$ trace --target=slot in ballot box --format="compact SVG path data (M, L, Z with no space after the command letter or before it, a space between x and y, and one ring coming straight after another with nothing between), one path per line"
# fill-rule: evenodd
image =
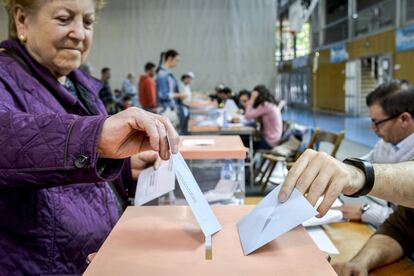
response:
M87 269L84 275L91 276L121 275L125 276L134 275L261 275L316 275L320 276L336 274L326 259L326 255L319 250L302 226L296 227L248 256L244 256L237 231L236 223L244 216L252 210L253 206L236 206L221 205L211 207L223 227L221 231L212 236L212 260L206 260L205 255L204 236L188 206L150 206L128 207L100 249Z
M180 142L179 149L183 157L187 163L202 191L209 203L213 204L217 203L228 204L243 204L245 196L245 160L247 153L247 149L243 144L240 136L209 136L180 136ZM176 204L182 202L183 196L178 186L175 191L176 199Z

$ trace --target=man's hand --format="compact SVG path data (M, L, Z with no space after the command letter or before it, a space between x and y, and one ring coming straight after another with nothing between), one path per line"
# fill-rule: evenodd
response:
M154 166L155 170L156 168L157 170L160 164L161 160L157 152L153 151L146 151L135 155L131 157L131 161L132 173L133 179L138 179L139 173L143 170L149 167Z
M338 209L341 210L343 214L343 218L348 220L355 221L361 221L362 211L362 207L361 205L351 204L344 204Z
M336 273L340 276L368 276L368 271L366 267L360 264L351 262L347 262L345 263L338 263L333 265L333 267Z
M159 115L151 113L135 107L132 107L110 117L104 122L98 144L98 152L100 157L107 158L124 158L129 157L146 150L152 150L158 152L160 157L165 160L169 159L169 148L167 140L167 134L170 141L173 154L178 151L179 136L172 125L169 120Z
M307 193L307 200L314 206L320 196L324 195L324 199L318 208L319 217L324 216L336 199L341 193L348 194L352 194L358 191L363 187L365 180L365 176L363 172L357 168L343 163L325 153L308 149L303 153L290 170L281 188L279 195L279 201L284 202L289 198L294 188L296 188L304 194Z

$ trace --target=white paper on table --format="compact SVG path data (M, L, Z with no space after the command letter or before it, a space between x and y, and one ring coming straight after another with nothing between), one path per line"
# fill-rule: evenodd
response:
M219 181L214 189L209 191L204 194L208 202L213 202L230 200L232 199L234 195L234 191L236 190L238 183L237 181L229 180L225 180L221 179Z
M182 142L183 147L184 146L199 146L214 145L214 140L212 139L187 139Z
M281 187L281 184L270 193L247 215L240 220L237 225L239 236L243 249L244 255L247 255L278 237L317 214L316 211L299 191L295 189L286 203L280 203L277 198Z
M313 217L303 223L303 226L306 227L316 226L330 224L330 223L341 222L343 221L343 215L342 211L338 210L331 209L321 218L319 218Z
M306 229L308 233L311 237L320 250L325 252L331 255L338 255L339 251L338 250L330 239L325 232L321 227L312 227Z
M194 177L182 156L180 153L172 155L173 164L175 172L180 188L183 193L186 200L190 207L205 236L211 235L221 230L221 226L209 205L206 199L202 193Z
M169 192L174 190L175 186L175 175L174 170L171 159L168 161L162 161L159 168L156 170L152 167L146 169L141 172L138 179L137 184L134 203L136 205L142 205Z

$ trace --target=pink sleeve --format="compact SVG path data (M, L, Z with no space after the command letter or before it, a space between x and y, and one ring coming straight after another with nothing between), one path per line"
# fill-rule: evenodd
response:
M264 104L259 105L257 108L253 108L253 104L252 103L248 103L246 110L245 117L247 119L255 119L267 113L267 106Z

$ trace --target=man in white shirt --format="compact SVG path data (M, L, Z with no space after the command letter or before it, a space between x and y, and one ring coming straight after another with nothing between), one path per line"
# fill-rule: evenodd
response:
M191 104L192 98L191 83L194 77L194 75L191 71L181 76L181 81L179 84L179 93L175 95L177 105L177 109L179 121L180 135L187 135L188 133L189 108L190 104Z
M393 163L414 160L414 114L409 114L407 105L412 103L405 101L407 93L413 93L409 91L410 85L405 81L394 80L381 85L368 95L366 100L369 112L372 122L372 129L381 139L374 147L372 151L362 158L374 163ZM344 204L341 209L346 219L355 220L360 220L364 222L369 223L377 227L384 222L393 211L393 208L383 201L376 198L372 198L374 202L369 204L359 205ZM414 102L414 95L412 95L413 100Z

